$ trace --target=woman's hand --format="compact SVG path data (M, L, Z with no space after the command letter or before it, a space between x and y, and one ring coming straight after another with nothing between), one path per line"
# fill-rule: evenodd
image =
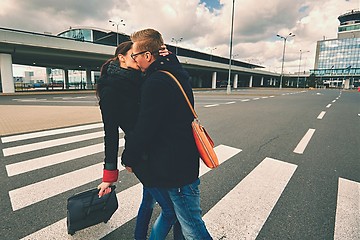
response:
M171 53L166 47L166 45L162 45L160 50L159 51L159 55L162 56L166 56L170 54Z
M111 192L111 188L109 187L114 183L110 182L103 182L99 185L98 185L97 189L99 189L99 193L98 194L99 198L106 194L110 193Z

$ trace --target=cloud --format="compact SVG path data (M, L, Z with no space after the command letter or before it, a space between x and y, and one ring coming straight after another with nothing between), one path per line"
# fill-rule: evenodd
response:
M71 27L87 26L111 30L116 30L108 21L110 19L116 21L123 19L126 25L120 27L119 31L129 34L137 30L147 28L155 28L162 33L165 41L170 44L172 38L183 38L182 42L178 43L179 46L210 53L210 49L216 48L211 54L227 57L229 56L229 44L231 23L232 5L232 0L154 0L150 1L142 0L135 1L127 0L91 0L83 1L65 0L61 1L49 0L1 0L0 17L1 27L38 32L49 32L56 34ZM307 70L313 67L317 40L325 38L336 38L338 22L337 17L350 10L358 7L358 2L353 0L271 0L235 0L233 54L238 54L237 58L243 60L249 59L260 62L270 68L278 70L281 65L283 43L282 39L277 38L276 34L286 35L292 32L297 36L287 42L286 49L285 65L286 71L297 71L299 60L299 49L311 51L303 55Z

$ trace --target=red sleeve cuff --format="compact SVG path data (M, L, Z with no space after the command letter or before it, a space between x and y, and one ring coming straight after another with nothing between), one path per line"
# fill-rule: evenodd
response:
M101 181L106 182L116 182L118 179L118 174L119 170L115 169L117 170L108 170L104 169L103 172L103 180Z

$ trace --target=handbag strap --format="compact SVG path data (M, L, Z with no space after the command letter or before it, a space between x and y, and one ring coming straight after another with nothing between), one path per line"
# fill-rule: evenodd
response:
M198 117L194 109L187 96L180 83L176 78L174 75L167 71L161 70L159 70L159 71L164 73L170 76L177 84L186 100L188 105L191 110L193 114L195 119L198 120Z

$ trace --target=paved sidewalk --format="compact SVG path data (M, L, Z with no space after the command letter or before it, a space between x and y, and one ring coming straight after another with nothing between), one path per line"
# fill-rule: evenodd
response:
M0 105L0 136L9 135L28 132L65 127L98 122L101 122L101 114L98 106L36 106L28 105L24 106L16 105Z

